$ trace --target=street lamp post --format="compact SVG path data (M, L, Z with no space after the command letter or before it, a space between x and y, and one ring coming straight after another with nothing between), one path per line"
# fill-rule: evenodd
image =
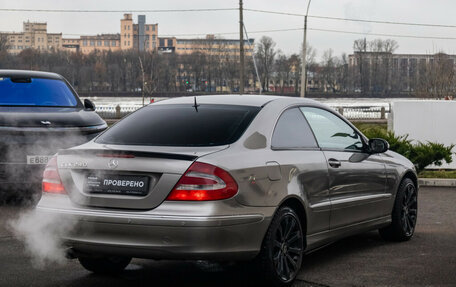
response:
M305 96L306 88L307 84L306 65L306 55L307 45L306 41L307 27L307 19L311 0L309 0L308 3L306 13L304 17L304 31L303 40L302 59L302 66L301 85L301 92L300 96L304 98Z

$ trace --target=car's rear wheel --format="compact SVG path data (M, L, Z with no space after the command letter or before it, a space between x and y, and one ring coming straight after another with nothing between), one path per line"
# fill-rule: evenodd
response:
M417 189L413 181L406 177L401 183L398 190L395 201L392 213L392 221L390 225L379 230L380 235L386 240L395 241L406 241L412 238L415 229L417 218L418 203L417 200Z
M83 267L89 271L96 273L103 274L111 274L122 271L127 267L131 260L132 259L128 257L108 256L103 257L78 257L79 262Z
M302 225L296 212L292 208L284 206L280 208L276 213L267 232L263 241L262 248L258 258L259 262L260 272L264 274L268 283L274 286L289 286L296 277L301 267L304 248L304 237Z

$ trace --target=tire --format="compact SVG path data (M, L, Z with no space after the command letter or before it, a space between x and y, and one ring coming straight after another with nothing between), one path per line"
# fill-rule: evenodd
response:
M131 258L125 257L110 256L108 257L78 257L79 262L85 269L94 273L103 274L112 274L117 273L123 271L127 267L131 260Z
M391 215L392 221L390 225L384 228L379 229L379 232L382 238L389 241L405 241L410 240L413 236L416 224L418 207L417 189L413 181L406 177L401 183L398 190Z
M293 282L300 270L303 256L304 246L304 235L302 225L296 212L292 209L286 206L280 208L276 213L271 223L263 241L261 251L257 258L257 266L259 273L263 274L264 282L269 286L290 286Z

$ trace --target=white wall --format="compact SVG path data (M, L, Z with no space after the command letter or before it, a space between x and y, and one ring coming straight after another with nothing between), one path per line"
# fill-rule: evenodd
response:
M403 135L408 134L410 139L423 142L428 141L442 143L446 145L456 144L456 101L432 100L419 100L415 101L397 101L392 103L392 116L390 116L389 128L393 130L396 135ZM456 158L454 154L452 164L444 164L440 167L435 168L447 168L456 169ZM452 152L456 152L455 147Z

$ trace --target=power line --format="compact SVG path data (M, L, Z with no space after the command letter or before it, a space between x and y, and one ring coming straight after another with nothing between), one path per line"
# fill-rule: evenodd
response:
M380 33L367 33L350 31L342 30L324 29L316 28L308 28L308 30L334 33L347 34L369 36L378 36L387 37L404 38L423 39L446 40L456 40L456 37L427 36L413 35L400 34ZM209 34L218 35L238 35L239 32L218 32L220 33L213 32L208 33L199 33L177 34L167 34L161 35L157 38L174 37L194 37L205 36ZM250 31L249 34L256 34L269 33L282 32L301 31L305 28L288 28L280 29L262 30ZM93 35L71 34L62 34L68 36L95 36Z
M384 37L405 38L424 39L445 40L456 40L456 37L449 37L429 36L407 35L403 34L399 34L377 33L367 33L357 32L338 30L324 29L312 28L308 28L308 30L327 32L329 32L347 34L361 35L368 36L380 36ZM297 30L302 30L303 28L299 29Z
M77 9L38 9L16 8L0 8L0 12L31 12L54 13L167 13L190 12L205 12L228 11L238 11L238 8L206 8L184 9L143 9L121 10L99 10ZM455 25L424 23L405 22L395 21L373 20L349 18L312 15L308 15L309 18L332 20L341 21L357 22L379 24L398 25L445 28L456 28L456 25ZM272 14L288 16L302 17L306 16L304 14L256 9L244 8L244 11Z
M428 27L451 28L456 28L456 25L435 24L427 23L400 22L396 21L369 20L363 19L346 18L338 17L322 16L312 15L308 15L309 18L321 19L332 20L344 21L357 22L369 23L382 24L396 25L417 26ZM245 11L272 14L290 16L304 17L306 15L301 14L285 12L281 12L265 10L253 9L247 9L246 7Z
M274 14L279 15L292 16L303 17L306 15L302 14L286 12L272 11L266 10L254 9L244 8L244 11L257 12L261 13ZM310 17L312 16L307 16Z
M68 13L158 13L181 12L202 12L225 11L237 11L237 8L210 8L188 9L142 9L134 10L136 9L130 10L97 10L75 9L34 9L12 8L0 8L0 12L31 12L54 13L63 13L61 12Z

